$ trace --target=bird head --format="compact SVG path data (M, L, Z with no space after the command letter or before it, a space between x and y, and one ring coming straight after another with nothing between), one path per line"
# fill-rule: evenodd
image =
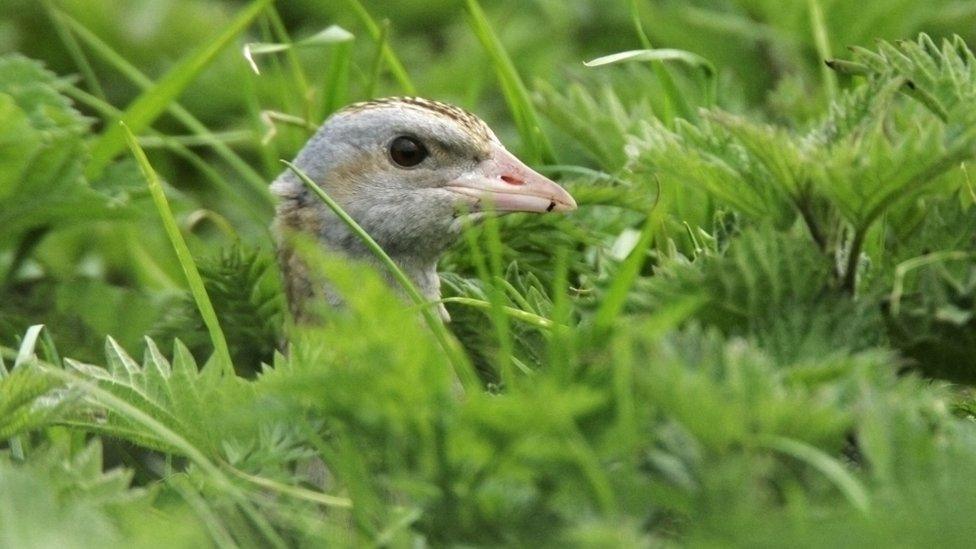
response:
M435 260L453 242L466 219L480 217L486 213L570 211L576 208L576 202L562 187L525 165L504 147L489 127L480 118L455 106L417 98L388 98L350 105L330 117L300 152L294 164L316 182L394 257L414 256ZM271 187L285 203L285 209L293 213L296 201L318 213L303 212L298 230L310 230L348 250L358 246L338 223L332 223L330 214L289 171L285 173Z

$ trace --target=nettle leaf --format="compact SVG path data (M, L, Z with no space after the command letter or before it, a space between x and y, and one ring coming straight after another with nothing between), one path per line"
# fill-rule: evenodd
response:
M243 410L250 399L249 385L241 378L224 376L214 360L200 369L187 348L177 340L172 362L166 359L152 340L147 339L146 355L142 366L134 360L110 337L106 345L107 364L104 368L67 359L67 364L78 375L157 421L207 455L219 455L222 441L244 433L235 429L234 421L226 421L232 409ZM163 436L110 406L102 406L99 395L88 392L88 400L94 407L74 417L70 423L84 429L125 439L149 448L172 453L179 453Z
M631 158L630 168L638 172L647 172L662 177L662 184L679 188L693 187L704 190L750 218L772 222L778 225L789 224L794 215L790 193L800 185L791 179L780 179L784 172L791 173L797 170L798 154L785 132L755 124L723 113L712 112L698 126L679 120L674 131L657 122L645 124L640 135L631 140L628 147ZM762 156L755 155L761 150Z
M820 156L825 168L818 176L818 184L850 222L860 230L864 230L892 205L903 202L931 189L931 184L966 160L976 155L976 58L961 39L945 40L940 48L924 33L915 41L900 42L896 45L881 41L876 53L861 48L855 49L855 59L869 75L870 81L864 88L873 93L873 98L862 95L846 104L852 113L868 113L873 109L866 102L875 102L874 123L859 125L867 129L862 132L838 132L845 138L833 140L836 145ZM893 90L898 88L936 116L934 121L909 108L893 105L885 119L882 115Z
M839 448L853 419L849 406L838 405L854 396L846 391L833 391L828 394L818 393L816 384L799 383L793 378L806 367L800 364L790 366L776 361L761 350L741 340L723 338L717 331L691 327L665 337L660 344L649 346L639 356L646 356L647 367L641 369L638 375L641 391L664 415L667 421L679 423L707 449L713 452L736 452L733 445L754 435L776 435L801 440L822 447ZM883 357L867 355L837 356L832 362L838 378L850 373L862 363L878 365ZM854 383L851 375L845 382Z
M888 82L882 79L871 79L864 85L845 91L830 105L826 116L804 136L804 148L808 150L823 149L831 150L853 140L859 139L862 134L876 126L891 104L891 100L899 89L900 83Z
M160 498L165 504L154 508L160 486L140 487L133 486L133 471L109 465L112 459L103 455L102 441L94 439L83 445L63 438L33 448L26 461L14 461L0 454L0 545L7 547L45 547L80 548L140 544L137 540L151 540L150 545L177 546L188 543L195 546L209 544L204 527L167 498Z
M947 149L944 128L936 122L931 120L912 127L903 127L904 133L892 136L890 127L877 124L860 138L847 140L844 146L835 147L822 156L821 170L815 171L813 179L818 189L853 226L864 229L895 203L908 200L926 191L947 170L956 168L961 159Z
M922 34L914 41L901 41L897 43L880 42L876 52L859 48L855 49L855 61L867 68L867 72L877 78L888 79L900 79L904 93L917 100L946 123L956 122L962 111L973 111L973 100L976 96L976 57L959 36L943 40L939 46L927 34Z
M750 165L751 170L748 176L762 178L761 185L773 189L773 195L777 200L799 202L803 200L808 191L807 172L802 151L788 131L773 126L757 124L743 118L718 111L709 114L711 119L726 130L736 142L753 161Z
M0 245L13 241L27 230L42 226L59 226L102 218L119 217L122 209L111 206L107 197L91 189L82 177L82 170L88 156L85 138L90 122L73 108L69 100L58 92L60 83L53 73L48 72L38 63L17 55L0 57L0 224L4 229L0 234Z
M18 184L30 163L31 156L41 145L41 139L40 132L31 126L29 116L16 103L12 97L6 94L0 94L0 201L15 192Z
M876 332L880 318L869 305L852 301L838 289L832 277L831 265L823 259L821 252L804 236L765 229L747 231L732 242L724 255L706 254L691 262L681 256L662 263L652 277L641 282L632 294L631 306L638 310L652 311L683 297L700 296L705 302L691 318L728 335L750 337L764 350L781 361L789 362L825 355L842 349L862 350L877 340Z
M133 513L149 511L150 498L147 490L130 488L132 472L119 469L103 472L102 447L97 439L76 453L69 451L68 445L40 448L33 452L29 462L18 464L0 458L0 545L15 547L89 547L101 544L113 545L123 543L124 537L120 524L126 508Z
M34 325L27 330L21 341L13 367L9 372L6 365L0 355L0 441L4 441L24 432L43 426L60 417L60 413L68 403L72 402L72 395L54 375L40 367L36 354L36 350L43 325ZM23 452L19 442L13 442L11 446L16 447L17 453Z

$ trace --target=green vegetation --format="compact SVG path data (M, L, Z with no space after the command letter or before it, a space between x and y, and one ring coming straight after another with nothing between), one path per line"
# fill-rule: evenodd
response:
M767 546L971 546L976 510L976 183L976 3L957 0L658 0L216 1L7 0L0 9L0 547L498 546L762 545ZM567 216L508 215L471 228L440 265L452 323L440 325L432 304L399 298L378 273L297 241L314 272L343 294L348 306L320 327L288 326L269 230L273 203L266 187L324 118L349 101L408 92L460 104L483 116L512 150L571 190L581 208Z

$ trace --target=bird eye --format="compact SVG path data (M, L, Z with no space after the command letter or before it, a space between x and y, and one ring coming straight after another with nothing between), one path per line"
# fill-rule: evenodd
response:
M413 137L405 136L400 136L393 140L389 147L390 156L394 163L402 167L411 167L416 166L429 156L429 152L421 142Z

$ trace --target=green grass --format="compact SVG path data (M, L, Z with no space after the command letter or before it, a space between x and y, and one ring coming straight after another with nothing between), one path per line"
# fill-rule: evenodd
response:
M198 51L186 57L150 88L144 92L127 106L121 120L135 131L141 131L150 125L184 90L188 84L206 68L219 53L230 45L254 20L270 3L270 0L256 0L240 13L214 40ZM125 141L122 130L116 125L109 125L105 132L93 143L91 152L92 157L85 174L90 178L96 178L113 158L124 149Z
M175 220L173 213L165 196L160 179L150 163L145 153L138 143L135 136L124 122L120 122L129 148L134 156L145 179L156 208L171 244L183 270L189 288L210 335L216 360L227 375L234 375L233 365L225 336L196 264Z
M425 1L308 3L159 0L149 8L106 2L14 0L18 7L0 15L0 373L0 547L572 546L971 546L976 505L976 392L976 209L969 167L976 156L976 13L951 0L612 2ZM430 304L380 246L324 191L288 162L319 123L349 101L407 93L456 102L484 117L509 149L568 188L581 206L569 215L509 215L469 226L440 263L444 299ZM343 308L322 308L322 326L289 324L270 230L273 203L266 184L289 168L368 246L377 268L328 253L306 239L293 241L311 271L343 298ZM442 323L436 307L447 307L453 321Z

